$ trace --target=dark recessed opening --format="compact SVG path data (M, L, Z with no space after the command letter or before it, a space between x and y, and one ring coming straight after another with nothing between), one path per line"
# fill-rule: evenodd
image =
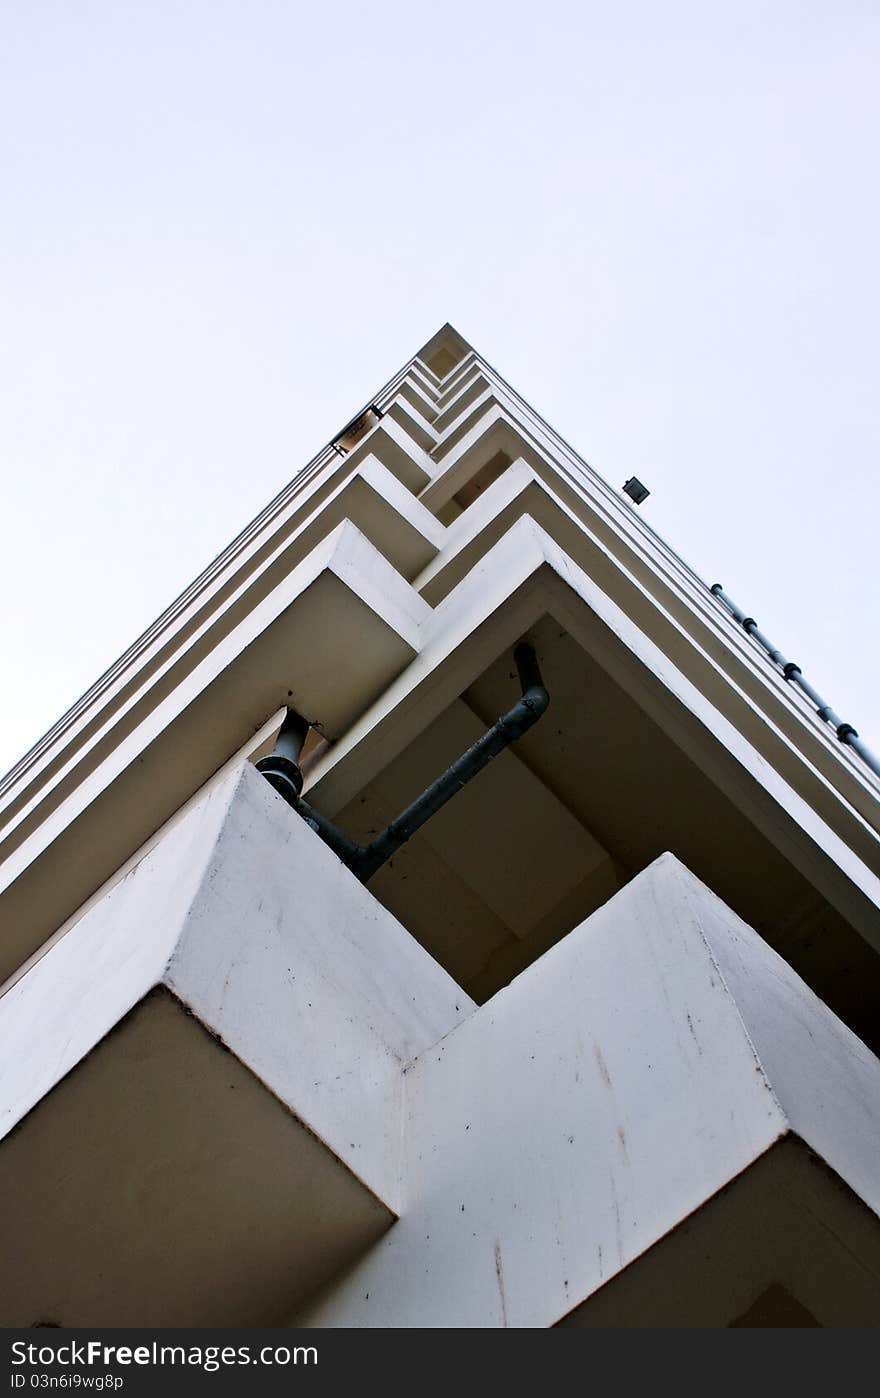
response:
M442 810L370 880L369 889L477 1001L487 999L667 850L672 853L775 948L858 1036L873 1047L879 1041L876 1008L880 986L875 954L846 918L776 846L687 749L673 739L556 620L547 615L529 631L551 700L546 716ZM327 813L351 838L366 844L513 702L518 688L508 650L342 809Z
M438 518L442 524L448 525L480 497L490 485L494 483L512 463L512 459L506 451L498 450L492 458L471 477L442 508L438 513Z
M426 362L428 366L437 377L442 379L453 369L463 356L463 352L456 354L447 347L443 346L436 350Z

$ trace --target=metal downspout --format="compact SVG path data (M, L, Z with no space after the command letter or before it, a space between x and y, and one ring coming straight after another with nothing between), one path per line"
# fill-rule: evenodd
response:
M305 727L296 752L297 757L308 728L307 722L289 710L274 751L255 765L276 789L360 880L364 883L435 814L497 755L525 734L542 716L549 704L549 694L544 686L533 648L525 642L515 648L514 655L523 695L494 725L457 759L368 845L359 845L301 798L302 775L290 754L304 723ZM291 764L296 770L295 778L290 771Z

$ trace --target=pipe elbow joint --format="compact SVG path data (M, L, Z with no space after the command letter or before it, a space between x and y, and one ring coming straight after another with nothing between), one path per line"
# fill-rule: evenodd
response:
M550 700L549 694L542 684L530 687L523 696L522 702L530 712L532 722L536 722L546 711L549 706Z

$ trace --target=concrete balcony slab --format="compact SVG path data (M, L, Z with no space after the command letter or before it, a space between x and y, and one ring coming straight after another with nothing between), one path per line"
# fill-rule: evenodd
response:
M621 1304L629 1304L624 1270L675 1245L680 1227L742 1178L751 1183L742 1203L773 1215L765 1253L807 1203L818 1213L806 1237L818 1250L814 1273L827 1261L844 1287L838 1306L824 1311L816 1294L802 1298L839 1323L862 1323L868 1306L880 1306L878 1201L880 1197L880 1064L768 946L670 855L665 855L503 990L408 1067L402 1218L353 1267L296 1316L296 1323L314 1326L544 1326L553 1324L619 1276ZM731 1287L722 1324L737 1318L767 1279L756 1263L744 1288ZM797 1191L795 1179L807 1150L821 1161L822 1179ZM683 1269L677 1263L669 1275L670 1299L657 1302L668 1322ZM693 1252L692 1292L712 1269ZM843 1191L856 1213L841 1221L836 1199ZM664 1289L668 1276L659 1262L651 1274L655 1289Z
M668 1328L771 1327L877 1328L880 1287L880 1220L798 1137L791 1135L782 1140L682 1223L556 1323L562 1328Z
M271 1324L386 1229L398 1212L404 1064L473 1010L473 1003L351 875L248 764L206 792L125 877L85 911L0 1000L0 1166L8 1263L0 1293L2 1323L23 1326L48 1317L63 1324Z
M156 990L141 1001L0 1146L0 1187L3 1197L4 1270L0 1288L0 1316L5 1327L51 1323L68 1327L262 1325L279 1324L297 1294L303 1299L373 1242L394 1221L392 1212L167 991Z
M78 782L7 856L2 869L0 975L7 976L58 926L72 905L77 907L286 702L294 705L331 738L343 731L416 655L430 608L355 527L346 521L322 541L253 608L208 648L199 663L182 678L171 673L140 720L129 725L82 769ZM54 851L53 879L45 879L41 860L50 849Z

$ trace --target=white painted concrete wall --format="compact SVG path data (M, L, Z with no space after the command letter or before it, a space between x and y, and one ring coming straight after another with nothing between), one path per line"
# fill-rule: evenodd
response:
M775 994L778 958L670 855L664 856L501 992L408 1067L403 1215L379 1243L296 1322L316 1326L548 1326L628 1264L793 1129L815 1147L825 1139L829 1095L838 1091L841 1054L852 1053L849 1031L789 972L788 999ZM859 1074L848 1079L848 1102L833 1123L837 1167L851 1183L880 1175L880 1064L863 1050ZM724 978L717 948L730 939L748 947L751 984ZM770 1064L762 1063L747 1025L762 1039L772 1015L775 1050ZM812 1034L823 1047L806 1059L801 1052L801 1033Z
M165 974L165 983L391 1208L398 1211L403 1066L474 1010L473 1001L374 898L253 768L246 767L189 917Z
M880 1214L880 1087L877 1057L817 997L785 961L726 906L691 878L682 876L688 902L740 1012L755 1049L794 1130L810 1142L811 1146L865 1202Z
M156 984L166 984L400 1219L387 1237L310 1313L317 1324L547 1324L591 1292L788 1132L797 1132L864 1199L878 1206L878 1063L748 928L669 858L660 861L480 1010L249 768L212 777L287 695L339 740L316 764L312 796L329 812L337 811L541 616L557 618L868 940L877 937L876 799L870 782L766 665L686 567L470 350L445 381L416 361L389 386L388 413L345 460L325 451L1 785L0 964L12 971L43 941L45 951L0 998L0 1125L8 1131ZM448 530L431 513L502 444L523 459ZM130 867L76 915L73 907L125 862ZM140 856L135 846L190 801Z
M163 984L399 1218L384 1237L297 1320L315 1326L546 1326L585 1299L789 1133L797 1133L869 1205L880 1200L880 1065L771 950L670 855L662 858L479 1009L247 764L207 793L0 1001L0 1111L7 1131L157 984Z
M152 848L0 997L0 1138L8 1132L162 978L205 871L240 776L238 772L206 791Z
M4 1135L157 984L164 984L392 1210L398 1209L403 1065L473 1010L473 1002L350 873L248 763L210 790L133 869L84 915L0 1000L0 1118Z

